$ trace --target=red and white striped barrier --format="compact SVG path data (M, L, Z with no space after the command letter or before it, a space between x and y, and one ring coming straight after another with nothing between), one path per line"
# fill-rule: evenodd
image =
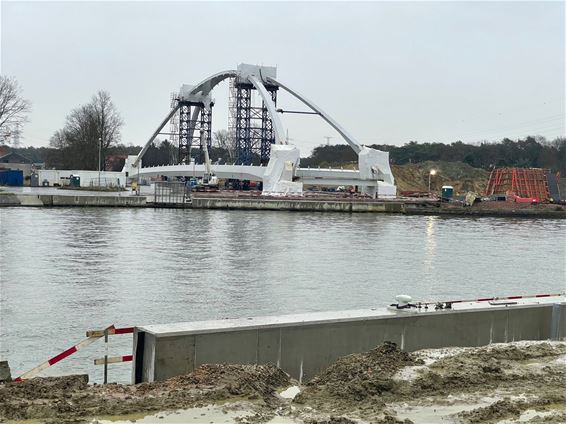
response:
M16 378L14 381L20 381L32 378L33 377L40 372L66 358L76 352L88 346L104 336L104 333L116 330L113 324L104 330L100 331L95 335L90 336L86 339L64 351ZM102 335L98 335L99 332Z
M89 337L102 337L105 335L105 331L107 331L108 335L115 335L133 333L134 331L134 327L114 328L116 327L112 326L105 330L90 330L86 332L86 336Z
M98 358L94 360L94 365L100 365L116 363L129 362L133 361L133 355L125 355L123 356L119 356L103 358Z
M556 297L563 296L565 293L559 293L557 294L546 294L526 295L512 296L500 297L496 297L482 298L467 300L446 301L442 303L459 303L482 302L488 301L507 300L511 300L524 299L535 298Z
M411 306L412 305L418 308L423 307L428 310L429 305L436 306L437 309L450 309L453 304L471 303L486 302L491 302L510 301L522 299L531 299L555 297L565 296L566 293L556 293L554 294L541 294L529 295L507 296L501 296L481 298L461 300L437 301L429 301L411 302Z

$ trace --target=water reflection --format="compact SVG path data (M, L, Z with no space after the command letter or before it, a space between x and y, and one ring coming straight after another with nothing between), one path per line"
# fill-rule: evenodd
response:
M362 308L386 305L400 292L412 295L414 299L447 299L565 290L565 228L562 221L477 218L454 219L371 214L292 213L231 211L198 211L138 209L64 209L2 208L0 212L0 355L10 360L16 373L37 364L83 336L85 330L113 324L127 325L324 310ZM96 350L85 353L87 359L69 365L72 371L84 371ZM131 340L114 341L116 355L131 350ZM101 372L91 367L88 372Z

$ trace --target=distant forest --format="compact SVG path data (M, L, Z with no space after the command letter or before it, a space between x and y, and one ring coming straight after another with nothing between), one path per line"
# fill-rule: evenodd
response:
M566 175L566 136L549 141L542 137L530 136L516 141L505 138L501 142L469 144L458 141L450 144L436 143L420 143L412 141L402 146L384 145L373 145L369 147L390 152L390 162L398 165L428 161L464 162L474 167L488 170L494 167L525 167L548 168L555 172L559 171L562 175ZM322 145L315 148L310 156L301 159L301 166L319 167L340 166L357 162L357 156L348 145ZM11 149L37 163L44 163L47 168L71 169L75 167L62 157L62 152L52 147L27 147ZM175 162L176 147L166 142L150 146L143 160L145 166L168 164ZM106 157L113 155L136 155L142 148L138 146L126 146L119 144L106 149ZM215 145L210 153L212 161L231 162L228 150Z
M390 152L390 163L399 165L429 161L464 162L474 167L488 170L494 167L524 167L547 168L564 175L566 171L566 138L562 137L548 142L544 137L529 137L515 141L506 138L499 142L493 143L486 142L475 144L468 144L460 141L449 144L437 143L420 143L412 141L402 146L384 145L372 145L369 147ZM317 146L308 158L301 159L301 166L321 167L338 166L351 162L357 162L356 153L347 145Z

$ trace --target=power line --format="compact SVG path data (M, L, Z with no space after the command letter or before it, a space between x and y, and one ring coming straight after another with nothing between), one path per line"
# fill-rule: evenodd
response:
M482 130L477 130L459 135L462 136L472 136L485 134L490 133L497 131L513 130L518 128L522 128L536 124L548 123L554 121L560 120L564 121L566 117L562 114L558 115L554 115L549 117L545 117L534 120L526 121L516 124L502 126L494 128Z

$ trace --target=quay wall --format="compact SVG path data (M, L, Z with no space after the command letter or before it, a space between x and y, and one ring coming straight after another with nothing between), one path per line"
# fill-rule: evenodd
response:
M88 207L92 206L105 207L142 207L147 206L146 197L138 196L95 195L60 195L28 194L23 194L3 193L0 197L0 206L81 206Z
M333 200L305 199L286 199L260 198L244 199L233 197L199 197L195 196L192 200L192 208L199 209L230 209L255 210L308 211L341 212L379 212L404 213L408 206L403 202L388 201L384 202L365 202L344 200L344 201Z
M348 354L367 351L386 341L394 342L405 351L454 346L477 346L522 340L566 339L566 299L562 297L559 303L554 303L436 311L422 313L358 311L304 314L297 316L271 317L186 323L136 328L134 336L134 354L133 379L135 383L157 381L190 372L199 366L206 363L275 364L295 378L301 381L309 380L340 357Z

